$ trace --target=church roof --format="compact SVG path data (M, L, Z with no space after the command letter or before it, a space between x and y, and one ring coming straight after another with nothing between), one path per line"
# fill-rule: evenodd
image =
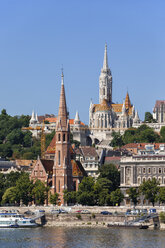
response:
M100 104L94 104L94 112L101 111L107 111L111 110L111 105L109 104L108 103L106 99L103 99L102 103Z
M87 174L82 165L80 162L81 161L71 160L72 168L72 176L75 177L80 177L87 176Z
M54 160L51 160L41 159L41 162L43 166L45 169L46 173L50 175L51 174L52 174L54 162Z

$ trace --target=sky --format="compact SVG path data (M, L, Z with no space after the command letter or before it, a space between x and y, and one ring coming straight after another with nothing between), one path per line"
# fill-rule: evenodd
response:
M58 115L59 98L61 85L61 69L63 66L64 74L64 82L68 109L70 114L70 118L74 118L77 110L81 120L88 125L90 99L94 103L99 103L99 77L103 63L105 42L107 43L108 51L108 62L112 73L113 81L113 102L118 103L122 103L128 90L130 96L131 102L138 111L141 119L143 120L145 111L152 112L156 100L165 100L165 0L85 0L81 1L75 0L30 0L26 1L18 0L0 0L0 98L0 110L5 108L8 114L13 115L30 114L34 109L40 116L46 113Z

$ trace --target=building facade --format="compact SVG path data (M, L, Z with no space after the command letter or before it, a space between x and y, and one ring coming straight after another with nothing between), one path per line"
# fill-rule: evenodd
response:
M131 104L130 98L128 92L127 92L125 100L120 104L114 104L112 97L112 76L111 71L108 65L107 46L105 44L104 60L103 65L99 79L99 104L90 103L89 114L89 126L91 134L90 136L92 140L97 139L99 142L103 140L112 140L112 131L119 131L122 135L126 129L135 125L140 122L139 116L137 111L135 111L135 107Z
M124 193L126 204L131 203L128 199L127 190L131 187L139 187L141 183L148 180L152 180L152 178L154 178L159 181L160 185L161 186L165 186L165 153L160 154L144 155L136 155L129 157L122 157L120 163L120 177L121 175L120 182L120 187L123 193Z

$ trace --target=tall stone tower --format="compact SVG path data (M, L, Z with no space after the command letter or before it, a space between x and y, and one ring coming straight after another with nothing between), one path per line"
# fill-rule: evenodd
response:
M63 196L64 195L63 191L66 189L70 191L71 189L72 191L72 168L70 156L70 130L68 116L66 102L64 84L64 77L62 72L61 85L61 91L60 96L59 109L57 121L56 126L56 152L53 170L53 192L57 192L59 195L59 203L64 205L64 201Z
M99 103L101 104L104 99L107 100L108 103L112 103L112 77L110 69L108 66L108 62L107 49L107 44L105 44L104 60L103 65L103 69L102 67L101 72L99 80Z

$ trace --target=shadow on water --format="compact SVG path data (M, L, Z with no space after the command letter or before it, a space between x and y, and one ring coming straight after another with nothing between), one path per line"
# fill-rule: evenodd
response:
M31 228L23 229L0 229L0 248L57 248L101 248L143 248L141 247L150 248L164 248L165 240L165 236L163 231L143 230L136 229L108 228L76 228L54 227L42 227L44 228L39 228L29 229Z

